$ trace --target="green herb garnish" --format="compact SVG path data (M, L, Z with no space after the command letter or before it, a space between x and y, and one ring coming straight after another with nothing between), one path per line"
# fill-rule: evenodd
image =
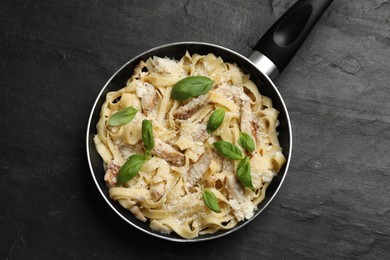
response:
M203 192L203 198L205 203L208 208L214 212L219 213L221 212L221 210L219 206L218 201L215 195L212 191L208 189L204 189Z
M146 119L142 121L142 139L144 146L145 147L147 151L151 151L153 149L154 145L153 130L152 124L148 119L147 121Z
M117 183L119 184L123 184L127 182L137 175L140 170L142 166L147 160L147 158L142 154L135 154L131 156L130 156L128 160L120 169L117 178Z
M255 144L253 139L249 134L245 133L241 133L239 137L238 141L241 147L245 149L250 152L253 152L255 149Z
M172 89L171 96L174 100L178 100L183 101L193 97L195 97L206 94L211 89L214 82L214 81L207 77L203 76L189 76L177 82L173 88Z
M207 126L207 132L210 134L220 127L220 126L223 122L225 115L225 109L223 108L219 108L212 113L209 119Z
M110 116L108 123L109 126L117 126L128 123L129 122L133 119L138 111L138 110L131 106L117 112Z
M225 157L229 159L238 160L243 159L244 157L242 154L240 149L235 145L231 143L226 141L220 140L221 141L214 142L213 145L218 152Z
M251 178L250 167L249 159L250 158L246 157L242 159L241 159L238 165L237 169L236 174L241 183L246 187L252 190L253 191L255 190L253 186Z

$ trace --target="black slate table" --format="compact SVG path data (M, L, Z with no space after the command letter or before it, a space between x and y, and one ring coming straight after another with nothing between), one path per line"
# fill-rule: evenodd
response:
M150 237L127 224L114 214L101 197L93 183L86 159L85 142L87 120L95 98L107 80L119 67L138 53L165 43L190 40L215 43L248 55L259 37L295 1L281 0L139 1L37 1L1 0L0 5L0 99L1 122L0 157L0 259L92 259L247 259L272 258L294 259L311 258L348 258L389 259L390 255L390 43L390 2L382 0L334 1L286 70L275 80L288 106L293 126L293 156L289 172L282 188L269 207L249 225L226 237L206 242L181 244Z

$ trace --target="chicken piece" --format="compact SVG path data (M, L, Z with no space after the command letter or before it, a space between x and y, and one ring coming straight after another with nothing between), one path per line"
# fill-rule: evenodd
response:
M195 153L199 155L204 152L204 150L200 151L201 150L197 149L204 146L198 144L205 142L210 136L207 132L206 127L206 123L195 123L183 122L181 125L180 130L180 134L178 139L175 144L183 151L187 149L192 149Z
M113 160L112 160L107 164L106 171L106 172L104 176L104 181L105 181L107 186L110 187L110 188L115 186L117 181L117 175L120 169L120 166L116 164L117 163Z
M137 205L135 205L130 208L129 209L130 212L138 219L144 222L148 221L147 220L140 210L139 206Z
M207 170L211 162L212 158L212 154L210 151L206 151L199 159L196 163L195 162L187 173L187 186L190 187L194 186L199 180L201 180L204 174Z
M143 112L147 115L156 111L156 107L157 97L156 93L155 88L154 86L150 84L145 82L142 86L138 87L136 91L137 95L137 97L141 98L141 107Z
M165 184L161 182L158 183L150 186L150 192L151 196L154 201L157 201L164 195L165 191Z
M240 105L243 99L242 98L245 94L242 88L238 86L222 83L216 87L215 92L221 95L232 102L237 105Z
M255 206L251 203L250 199L247 199L244 195L244 189L246 189L242 186L234 175L227 175L225 179L225 186L228 191L229 195L229 203L232 209L234 214L238 221L242 221L242 220L251 218L253 215L253 211Z
M223 158L222 163L222 170L225 171L232 173L234 173L234 162L232 160L225 158Z
M209 95L203 95L192 99L187 103L181 106L172 114L175 119L179 119L184 120L189 118L199 110L207 105L209 101Z
M254 118L253 113L251 109L250 102L249 100L243 100L241 108L240 128L241 132L244 132L251 136L252 138L257 135L256 134L254 124Z
M194 130L191 135L193 139L194 140L199 142L203 142L207 140L209 138L209 134L207 132L207 121L206 123L200 124L196 124L196 126Z
M240 203L244 201L245 199L244 192L244 188L239 182L237 178L233 175L227 175L225 180L226 182L226 187L229 193L229 199L234 199L238 201Z
M169 162L170 162L176 166L183 166L185 162L185 158L183 154L178 151L170 145L164 142L160 139L156 137L154 140L155 144L154 147L151 152L154 155L162 158Z
M153 66L154 72L164 75L179 75L183 77L187 76L187 73L180 62L173 59L156 57L155 55L152 60L151 62Z

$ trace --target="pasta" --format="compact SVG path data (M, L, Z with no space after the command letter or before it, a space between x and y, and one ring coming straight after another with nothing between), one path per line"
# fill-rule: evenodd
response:
M124 88L107 94L106 99L102 107L94 141L98 152L103 160L106 172L104 177L112 200L117 201L141 221L149 221L150 229L167 234L173 232L182 237L190 239L198 236L232 228L239 222L251 218L257 206L264 198L267 187L286 161L278 141L277 124L278 111L272 107L272 100L260 94L255 84L236 65L224 62L221 58L211 54L205 55L191 54L187 52L180 60L156 57L140 62ZM117 175L121 167L132 154L143 153L141 126L145 118L153 123L154 146L151 158L143 164L138 174L129 181L120 186L117 182ZM173 86L181 79L198 75L206 76L214 81L212 88L207 94L184 101L172 100L171 95ZM230 142L240 148L242 153L250 159L250 174L254 190L244 187L237 178L236 173L238 161L227 159L217 152L212 144L219 140ZM130 122L117 126L108 126L108 119L116 112L130 106L139 110ZM212 112L222 107L226 110L222 124L211 134L207 132L206 126ZM204 188L209 189L216 196L221 212L217 213L207 207L201 193ZM254 141L255 147L253 152L244 151L238 141L241 132L247 133Z

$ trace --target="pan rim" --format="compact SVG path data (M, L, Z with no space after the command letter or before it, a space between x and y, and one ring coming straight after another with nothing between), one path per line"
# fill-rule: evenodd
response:
M219 45L205 42L191 41L182 41L180 42L174 42L161 45L155 47L147 50L139 54L132 58L124 64L117 70L113 74L104 85L100 91L92 107L87 126L86 137L86 148L88 163L93 180L102 197L115 213L126 222L137 229L152 236L166 240L177 242L198 242L211 240L225 236L238 230L245 226L259 215L271 202L279 191L286 177L290 163L292 154L292 130L290 118L286 105L278 89L273 82L267 75L257 68L255 64L250 59L235 51ZM256 211L252 218L246 220L240 225L229 230L227 230L222 233L202 238L201 236L193 239L177 238L165 236L162 234L154 233L139 226L132 222L124 216L113 206L112 202L106 196L100 187L95 175L90 156L90 151L89 147L91 123L97 105L102 95L109 84L115 76L129 64L147 54L166 47L174 46L176 45L202 45L220 49L239 57L252 65L259 70L260 73L265 77L268 82L274 89L280 101L285 112L288 127L289 141L289 149L287 153L286 163L284 173L279 184L267 202L263 204L261 209Z

